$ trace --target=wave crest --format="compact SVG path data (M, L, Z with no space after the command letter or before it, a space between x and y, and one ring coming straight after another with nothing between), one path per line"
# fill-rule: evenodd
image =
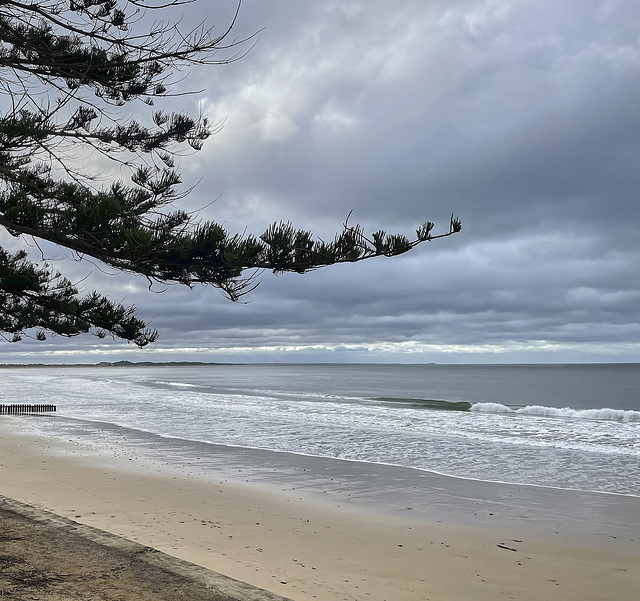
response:
M194 384L186 383L183 382L165 381L158 380L153 383L166 386L182 387L185 388L197 388L198 386Z
M514 409L499 403L486 402L488 403L474 403L469 410L474 411L492 413L507 413L548 417L571 418L614 421L623 422L640 422L640 411L628 410L621 410L608 408L579 410L568 407L564 408L557 408L538 405L533 405Z
M393 404L402 405L410 407L428 409L448 411L469 411L473 407L471 403L464 401L449 401L434 399L402 398L389 397L378 397L373 399L374 401L387 404Z

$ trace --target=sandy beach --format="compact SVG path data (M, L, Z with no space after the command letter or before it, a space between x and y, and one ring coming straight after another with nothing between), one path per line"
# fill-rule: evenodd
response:
M0 494L128 539L295 600L473 600L516 599L520 601L546 599L628 601L636 598L640 585L639 499L635 498L550 491L482 484L438 477L411 496L402 494L402 473L398 471L398 495L393 504L374 494L362 495L362 500L341 501L357 493L356 488L323 497L304 485L304 478L314 479L312 460L297 472L299 487L291 476L278 481L238 474L233 479L221 471L190 469L172 470L156 456L139 452L130 444L106 454L78 441L61 442L29 431L27 418L5 416L0 421ZM493 488L502 490L500 503L475 496ZM479 508L474 517L464 518L460 499ZM430 491L439 511L428 512ZM349 469L349 462L334 462L336 471ZM554 510L554 516L544 518L545 502ZM324 473L323 486L335 478ZM515 499L508 512L509 497Z

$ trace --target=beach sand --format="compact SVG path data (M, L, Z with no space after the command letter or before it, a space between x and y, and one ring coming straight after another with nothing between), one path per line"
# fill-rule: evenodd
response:
M58 442L29 431L24 417L0 418L0 494L139 543L297 601L320 600L425 601L515 599L519 601L539 600L626 601L637 599L640 586L639 498L549 491L549 507L555 508L552 519L544 518L545 490L478 484L439 476L411 497L400 490L393 505L372 493L361 500L340 501L356 491L323 497L303 485L305 478L313 479L311 458L306 460L310 473L298 474L300 487L287 478L279 484L259 478L228 477L222 472L171 469L130 445L106 455L78 441ZM505 491L494 512L488 499L476 499L478 492L499 489ZM461 497L480 514L465 519ZM585 528L572 515L572 505L583 517L593 528ZM428 513L430 490L439 511ZM349 462L333 462L335 470L347 470ZM323 484L333 479L324 473Z
M192 601L290 601L284 597L232 579L197 565L174 558L157 550L10 499L0 496L0 597L17 601L175 601L182 599Z

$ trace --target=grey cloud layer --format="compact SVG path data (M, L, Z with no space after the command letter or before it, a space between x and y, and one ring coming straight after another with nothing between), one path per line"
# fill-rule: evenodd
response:
M597 10L599 3L488 3L448 3L425 10L424 3L403 3L400 15L378 3L364 3L347 18L339 8L309 11L306 27L291 29L277 22L268 26L258 47L245 61L233 65L239 77L223 87L217 114L228 114L223 144L210 146L211 163L225 173L229 189L266 200L274 216L298 201L301 214L344 216L345 206L377 219L414 221L430 210L439 215L453 207L489 232L489 226L517 226L510 217L500 218L497 210L518 210L521 223L539 216L543 207L562 216L572 213L577 203L601 214L602 196L619 205L633 199L639 180L632 167L638 152L638 49L628 3L620 4L620 21ZM396 201L403 203L399 218Z
M332 268L304 276L268 276L247 305L230 305L210 289L170 289L162 295L149 295L140 283L127 284L127 302L135 302L162 332L160 347L189 347L414 344L469 347L525 345L516 357L525 359L527 343L537 354L540 343L571 351L546 355L548 360L580 358L579 349L596 345L600 356L633 360L640 346L637 228L640 184L640 6L634 0L506 1L501 0L295 3L270 0L244 0L236 34L241 37L264 27L256 46L243 59L229 66L195 71L189 80L207 89L201 103L206 115L225 121L224 129L182 166L187 181L201 180L187 205L201 208L220 195L202 214L236 229L260 233L270 222L284 217L327 237L340 227L349 211L369 229L407 232L427 218L446 228L451 211L463 217L463 232L454 238L421 247L407 257ZM115 291L131 280L111 278L106 285ZM77 341L78 348L90 347L94 341ZM189 8L206 12L204 1Z

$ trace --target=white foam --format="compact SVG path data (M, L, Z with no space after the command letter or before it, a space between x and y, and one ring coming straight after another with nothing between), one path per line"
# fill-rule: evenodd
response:
M514 410L502 404L491 402L487 402L483 403L475 403L470 407L470 411L484 412L491 413L514 413Z
M154 382L157 384L178 387L193 388L197 388L198 386L193 384L181 382L163 381L158 380L158 381Z
M562 408L557 408L538 405L533 405L514 409L499 403L476 403L471 406L470 411L494 413L511 413L516 414L563 418L571 418L628 422L640 422L640 411L611 409L612 408L590 409L579 410L568 407Z

